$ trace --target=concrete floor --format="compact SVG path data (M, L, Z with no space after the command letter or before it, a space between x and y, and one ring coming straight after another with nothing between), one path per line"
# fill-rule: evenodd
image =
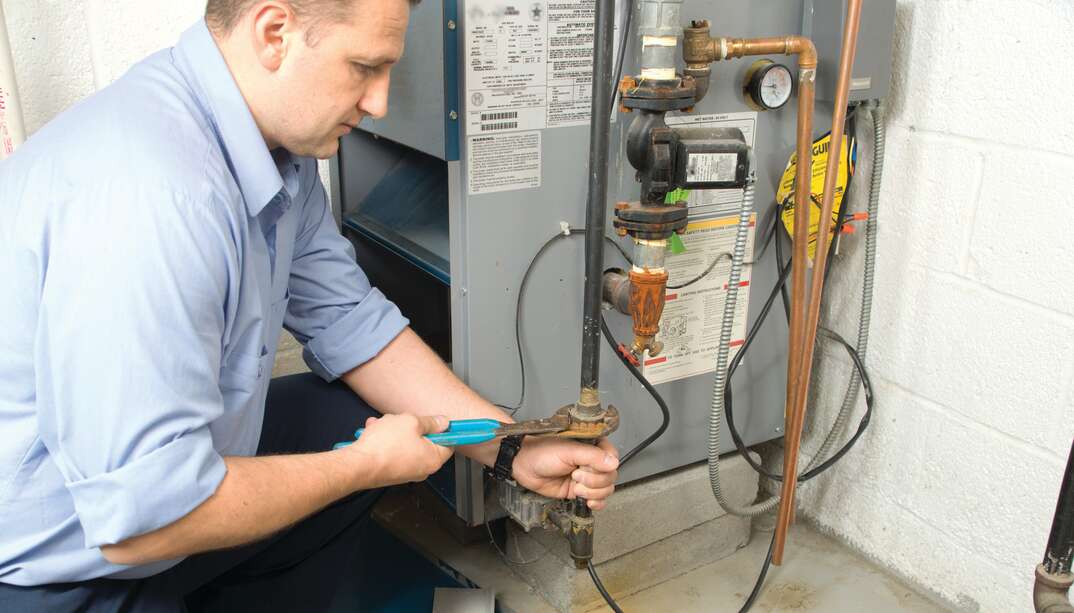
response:
M836 542L807 526L799 525L792 530L782 567L773 567L768 575L762 595L752 610L759 613L822 611L826 613L858 612L867 607L870 613L947 611ZM462 547L428 515L388 503L381 508L381 518L389 517L392 531L427 556L439 559L480 585L495 589L501 608L518 613L556 613L531 587L511 572L525 572L524 567L509 568L486 541ZM701 612L737 611L751 589L766 553L771 533L761 531L754 534L749 545L729 557L683 574L662 584L628 595L616 594L619 604L627 613L656 611ZM278 376L307 370L301 359L301 348L288 334L282 340L274 374ZM611 611L609 607L602 606L589 611Z
M782 567L773 567L769 573L761 597L752 610L759 613L812 611L834 613L867 611L871 613L900 612L935 612L948 611L833 540L804 525L792 528ZM419 510L402 495L390 493L379 505L375 514L378 520L410 546L483 587L495 590L501 610L516 613L555 613L554 609L516 574L525 572L525 566L507 566L488 542L483 540L466 546L461 545L439 525L429 509ZM727 558L685 573L659 585L631 594L614 594L626 613L651 612L706 612L738 611L752 587L768 547L771 532L755 532L749 545ZM510 552L532 560L535 552ZM607 606L597 606L588 612L611 611Z
M857 613L867 608L870 613L948 611L835 541L803 524L792 529L785 556L784 566L770 569L761 597L752 610L758 613L793 612ZM525 567L508 567L486 541L463 547L436 523L431 515L414 510L406 503L393 504L387 499L379 508L380 520L387 520L390 529L411 546L455 569L479 585L494 589L501 608L514 613L555 613L554 609L514 573L525 572ZM631 594L614 594L625 612L706 612L737 611L752 588L768 548L771 532L756 531L749 545L729 557L685 573L662 584ZM308 371L301 358L301 347L287 334L282 338L274 376ZM605 605L584 613L611 611Z
M867 609L872 613L903 611L920 612L936 612L949 610L932 602L831 539L818 533L809 527L799 525L792 530L785 554L784 565L770 569L761 597L752 610L759 613L793 611L822 611L826 613L856 613ZM737 611L751 590L768 548L770 533L755 533L749 546L729 557L687 573L660 585L618 600L624 611L707 611ZM606 606L592 611L611 611Z

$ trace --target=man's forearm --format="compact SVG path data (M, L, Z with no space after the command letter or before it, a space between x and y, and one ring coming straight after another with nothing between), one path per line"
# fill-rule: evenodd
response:
M482 398L458 378L436 354L408 327L382 350L375 358L343 375L341 379L369 404L383 413L430 415L442 415L452 419L490 418L507 422L513 421L509 415ZM498 440L484 444L460 447L460 452L486 465L494 463L499 445Z
M264 538L289 526L357 490L371 488L378 484L359 482L355 475L374 473L355 469L354 453L347 457L338 451L315 454L225 458L227 474L214 494L190 513L170 525L101 549L106 559L115 564L136 565L182 557L205 551L234 547Z

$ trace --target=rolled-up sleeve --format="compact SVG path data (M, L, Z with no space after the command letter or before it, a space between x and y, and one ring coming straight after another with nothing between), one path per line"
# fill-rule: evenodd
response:
M165 526L185 516L215 492L226 473L225 462L215 450L209 425L222 414L223 401L218 384L229 280L237 257L230 222L209 203L200 203L162 190L125 185L122 189L102 189L69 206L50 228L48 267L45 273L35 349L39 434L63 476L89 548L112 544Z
M353 247L339 232L329 209L324 189L316 174L316 168L312 161L307 161L302 170L302 185L308 185L296 242L289 284L290 299L284 325L304 346L304 358L310 369L326 380L330 381L373 358L409 324L398 308L379 291L371 286L367 277L357 264Z

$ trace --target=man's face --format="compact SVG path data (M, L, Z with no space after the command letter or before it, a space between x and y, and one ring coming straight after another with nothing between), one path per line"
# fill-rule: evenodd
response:
M316 25L311 47L304 37L289 49L275 80L281 85L278 95L276 141L293 154L324 159L332 157L338 151L338 139L356 127L365 116L383 117L387 111L390 69L402 56L409 13L408 0L360 0L353 3L350 18L343 22Z

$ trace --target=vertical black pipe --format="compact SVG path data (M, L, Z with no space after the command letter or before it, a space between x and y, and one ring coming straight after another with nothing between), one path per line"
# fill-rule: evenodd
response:
M607 198L607 178L610 124L607 112L613 92L612 62L614 34L613 28L615 5L614 0L597 0L595 10L593 75L592 84L588 190L586 203L585 278L583 312L581 375L581 389L598 390L599 377L601 294L603 263L603 240L606 220Z
M1070 452L1059 495L1051 532L1043 564L1048 572L1054 574L1070 573L1074 556L1074 443Z

